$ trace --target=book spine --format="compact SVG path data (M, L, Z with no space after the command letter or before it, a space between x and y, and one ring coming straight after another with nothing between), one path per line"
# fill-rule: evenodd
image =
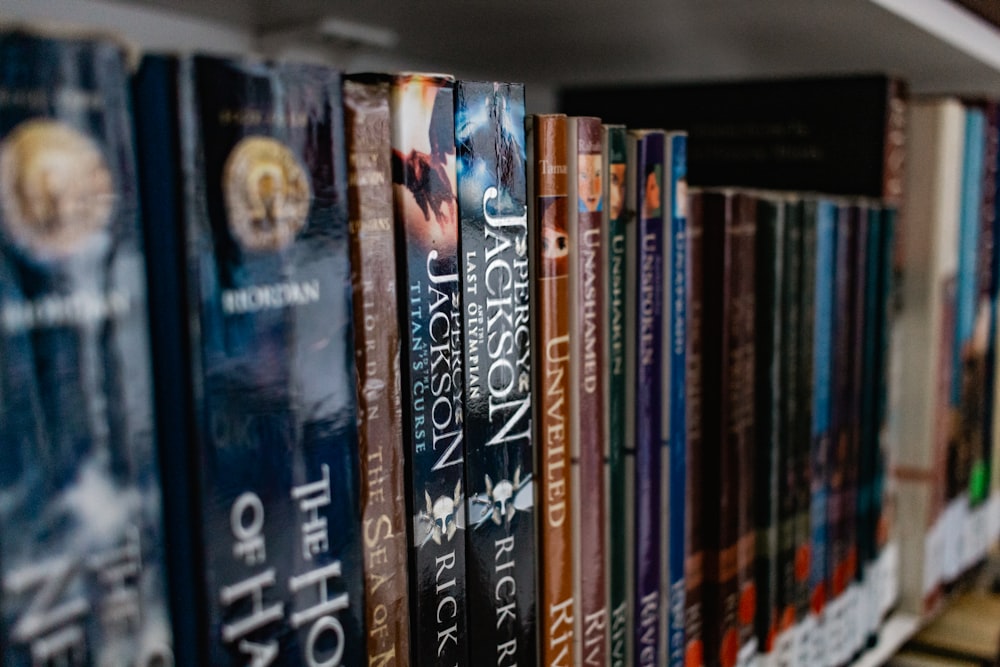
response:
M758 593L754 579L756 536L753 511L755 499L754 463L756 456L754 413L755 324L754 319L755 305L756 198L739 194L735 199L732 226L728 233L731 245L731 264L727 282L728 338L725 362L728 370L728 391L722 394L723 403L728 402L724 436L735 454L736 468L733 480L736 485L736 562L737 606L736 615L739 643L738 664L746 665L753 661L758 650L754 629Z
M792 482L795 486L794 550L792 556L794 577L793 600L796 632L797 658L800 663L809 657L802 652L809 644L803 626L810 614L811 589L810 584L812 528L811 523L812 481L812 468L811 464L814 396L814 345L816 258L817 245L816 224L818 208L815 201L799 201L788 212L801 227L801 237L796 255L801 257L798 282L799 294L797 301L799 312L798 340L795 354L798 365L795 381L797 397L794 433ZM796 222L790 222L789 229L794 228Z
M458 246L459 224L456 196L454 101L452 78L414 74L395 77L391 93L393 182L400 308L404 330L402 362L405 381L403 396L410 509L412 513L411 556L411 637L417 664L468 664L467 589L465 542L467 490L463 480L465 460L462 345Z
M782 398L787 390L788 356L785 340L787 333L794 330L784 316L783 288L791 282L787 277L785 263L786 227L784 203L779 200L761 198L757 204L756 273L755 341L754 420L758 449L754 464L754 476L758 491L754 496L754 516L757 535L756 546L755 577L758 591L755 619L755 635L762 654L773 654L777 630L779 582L778 562L779 544L779 500L783 498L779 473L785 441L785 425Z
M815 239L813 285L812 419L810 465L811 488L810 511L811 544L810 549L810 602L812 633L809 664L828 665L823 632L823 613L826 606L830 570L828 553L829 531L828 501L830 494L831 405L834 310L834 291L837 207L832 202L821 200L815 204Z
M566 117L561 115L540 115L533 119L534 151L531 167L534 172L534 215L531 242L534 246L536 286L536 348L541 356L536 373L538 464L544 472L538 495L540 506L538 565L541 663L547 667L572 665L576 663L573 637L576 612L574 593L573 531L571 511L575 496L570 475L570 388L569 259L570 242L567 229L568 197L566 138Z
M661 602L660 557L661 432L662 350L662 297L664 229L664 206L663 187L665 139L662 131L632 135L637 144L637 214L636 245L632 248L637 261L636 310L635 366L636 370L635 432L636 463L635 468L635 593L634 608L635 628L634 665L655 665L659 655Z
M204 569L204 553L200 545L200 526L190 518L197 516L199 476L190 473L196 464L196 449L188 444L195 441L193 407L189 397L195 384L191 337L187 328L188 284L177 277L186 275L185 183L181 173L180 116L178 112L179 61L174 57L146 55L133 79L133 89L143 227L147 247L158 249L146 254L157 439L162 486L167 559L168 587L174 639L174 664L199 665L206 650L208 629L204 585L199 585Z
M687 307L686 300L688 268L687 255L687 134L675 132L667 135L669 151L667 165L670 178L668 191L669 235L669 271L664 271L664 300L669 299L669 309L664 311L664 340L670 343L668 372L664 379L664 395L669 395L669 425L664 431L669 448L667 461L669 466L667 523L664 533L669 546L666 550L667 572L664 606L669 621L667 630L668 664L674 667L683 667L685 655L685 578L686 538L687 412L686 390L687 376Z
M741 569L741 546L749 544L749 554L753 553L753 536L741 544L742 515L738 506L742 502L753 503L744 489L740 470L753 430L753 274L754 226L753 201L750 197L727 192L712 192L705 195L703 205L704 224L702 252L703 304L702 338L704 383L718 388L717 400L705 400L702 407L705 459L717 461L718 468L710 471L703 467L701 481L704 491L703 519L714 528L707 536L705 575L707 584L705 617L710 620L705 629L706 665L736 666L744 645L741 639L742 623L752 624L754 612L752 584ZM746 460L751 476L753 466Z
M855 269L857 208L842 204L838 210L836 226L833 308L833 331L831 383L831 410L830 414L831 448L828 461L829 489L827 518L829 527L827 553L829 568L827 579L828 600L839 604L830 606L830 628L832 664L839 665L843 638L839 633L844 621L838 598L845 592L847 582L846 569L847 565L846 500L850 460L851 424L849 410L853 348L853 300L852 279Z
M625 467L624 502L625 510L625 574L629 632L625 640L626 652L625 664L634 664L636 626L637 622L634 612L636 597L636 553L637 549L636 496L636 428L637 412L634 408L637 400L637 357L636 352L638 320L637 311L638 259L634 252L638 236L637 207L638 181L641 177L638 172L638 143L633 136L626 134L626 176L625 231L625 311L624 344L625 366L624 391L625 417L624 453Z
M394 311L378 307L384 303L396 303L396 259L392 220L392 190L389 95L389 80L357 77L345 81L343 86L348 173L348 210L352 274L355 360L359 424L360 494L362 528L368 663L372 667L389 663L400 665L409 664L410 644L408 617L409 608L404 473L404 458L398 321Z
M179 73L182 154L186 193L186 273L194 379L189 396L194 405L200 482L198 515L206 579L212 584L206 598L207 664L230 665L265 656L277 665L301 664L331 652L345 663L361 664L365 656L356 420L346 186L340 75L327 68L198 57L183 61Z
M687 283L686 406L686 422L687 466L685 502L685 665L692 667L701 667L705 665L708 618L707 616L705 575L709 517L706 513L707 501L703 479L704 472L703 431L704 390L703 347L704 282L702 268L706 193L693 190L690 195L687 241Z
M627 638L631 631L626 581L626 542L629 538L626 532L625 415L625 364L626 360L625 319L625 268L628 257L625 240L626 209L626 129L621 126L604 126L605 208L607 223L605 234L607 264L606 299L608 314L606 342L608 361L604 366L607 402L608 454L609 465L606 524L609 601L611 620L609 653L612 667L625 667Z
M975 395L973 387L979 384L976 344L972 337L975 332L978 303L978 294L976 263L981 224L983 176L985 155L986 121L983 109L967 108L958 251L958 268L956 280L956 328L952 350L952 376L950 392L950 402L953 413L953 430L948 439L948 473L946 497L950 502L967 495L976 451L981 451L979 440L981 433L981 410L977 409L982 398ZM959 574L959 564L950 557L945 579L950 580Z
M0 663L12 667L47 664L137 664L144 659L174 664L167 594L148 332L146 277L128 89L128 66L124 49L111 41L77 38L57 39L13 29L0 29L0 374L0 586Z
M571 302L570 317L575 335L571 339L571 437L574 447L574 487L587 490L587 505L577 502L573 507L576 573L574 594L579 603L576 627L576 647L583 665L607 665L608 613L605 566L603 464L605 421L603 379L599 371L605 361L602 355L605 335L604 321L598 316L606 311L603 290L605 253L601 225L603 203L601 150L601 124L598 118L581 117L568 119L567 145L570 210L568 225L571 242L570 267Z
M892 489L888 479L894 460L890 447L889 428L890 393L890 361L896 353L892 346L894 325L893 315L895 287L892 258L896 242L897 209L893 207L884 207L880 223L878 281L878 324L876 349L877 385L877 408L875 418L878 431L875 445L877 449L872 487L874 542L880 567L876 571L876 619L880 620L894 603L899 588L898 573L882 572L881 567L888 554L892 517L890 510ZM884 575L889 582L882 581Z
M846 634L844 663L850 661L863 645L864 635L861 626L859 575L863 573L859 558L859 521L863 460L862 437L862 408L861 397L863 386L865 332L868 248L871 206L851 206L851 216L853 239L851 255L850 319L851 329L849 346L851 361L849 368L849 387L846 404L848 431L848 444L843 511L843 532L846 544L842 576L847 597L846 610Z
M861 357L860 391L858 398L860 424L857 536L858 570L856 578L860 583L863 597L861 611L863 641L868 642L876 632L878 620L871 591L875 590L875 570L878 551L875 528L875 510L874 489L879 450L879 425L878 416L880 383L880 330L882 319L878 309L883 306L880 294L881 286L881 248L883 207L874 206L869 209L864 280L864 306Z
M466 543L469 608L470 664L536 664L534 479L530 378L532 358L526 184L523 85L461 81L455 88L455 110L462 289L464 337L466 477L469 490Z
M970 499L977 504L989 498L992 461L992 443L994 427L994 384L996 372L995 364L996 352L994 344L996 319L993 300L996 268L993 261L997 241L995 232L997 205L998 171L1000 156L1000 102L992 101L984 104L987 124L984 159L984 175L977 262L978 284L977 315L977 332L985 330L985 343L980 343L978 351L982 359L983 387L981 401L982 410L981 449L977 454L979 460L973 474L970 486Z
M803 413L807 413L808 401L802 398L808 394L808 385L803 382L802 337L802 290L806 288L803 283L802 205L800 201L783 201L782 205L784 221L783 245L780 249L783 280L779 291L781 312L779 406L780 433L778 448L776 521L778 525L775 605L776 660L780 665L795 661L794 653L797 640L796 622L801 619L797 612L796 553L800 534L805 537L808 519L808 493L807 478L800 478L803 452L802 441L808 442L808 422L802 432ZM806 523L800 528L797 523L801 511Z

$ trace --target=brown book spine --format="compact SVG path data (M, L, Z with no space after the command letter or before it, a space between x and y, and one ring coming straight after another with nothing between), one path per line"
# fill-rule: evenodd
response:
M604 667L608 660L608 615L604 523L604 455L606 416L602 375L600 371L606 361L604 349L605 328L604 324L605 302L603 287L606 278L602 223L602 133L600 120L596 118L572 118L568 120L569 196L570 207L569 224L570 248L571 318L574 334L571 341L572 440L574 452L574 485L587 491L586 507L581 502L574 503L576 575L575 596L579 603L576 632L582 665Z
M702 520L715 528L707 534L705 564L705 665L727 667L735 666L742 647L752 638L755 603L752 569L755 540L752 518L753 392L753 346L755 214L753 197L721 191L704 193L701 249L702 311L702 357L703 389L713 392L702 397L703 461L700 479L704 499Z
M533 118L534 155L530 162L534 190L531 238L537 290L535 302L536 341L534 345L539 358L536 373L537 416L540 487L538 495L539 515L539 547L540 653L544 667L566 667L576 664L574 641L575 615L572 508L574 502L570 465L571 444L570 427L570 283L569 279L570 241L567 228L568 198L566 135L566 117L562 115L540 115Z
M357 393L358 398L361 497L368 665L409 665L409 602L407 576L407 551L399 356L399 332L395 309L383 307L396 301L396 263L393 228L389 94L389 80L359 77L343 83L348 157L348 193Z
M703 667L705 663L704 631L706 623L704 601L704 567L708 522L704 513L705 501L703 478L703 376L702 359L703 349L702 334L703 298L702 254L704 229L703 193L692 191L689 203L688 238L688 258L689 264L688 291L687 386L686 390L687 410L687 472L686 535L687 539L685 571L685 667Z
M727 298L724 306L728 314L728 356L725 361L729 368L728 395L723 394L724 411L728 409L725 437L735 452L737 493L736 511L737 537L737 571L738 603L737 618L741 651L745 651L755 637L754 626L757 596L754 573L756 546L756 532L753 512L755 477L754 473L755 447L754 402L755 336L755 289L756 225L757 199L751 196L740 194L733 199L733 218L727 230L728 242L731 246L728 272L725 277Z

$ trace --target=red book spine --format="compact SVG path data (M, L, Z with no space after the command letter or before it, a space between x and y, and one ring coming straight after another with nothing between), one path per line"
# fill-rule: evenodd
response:
M603 246L601 124L598 118L570 118L567 132L569 168L569 222L570 246L571 320L573 324L571 380L575 481L578 488L587 490L587 503L574 503L577 572L575 582L576 596L580 605L577 617L577 640L583 666L605 666L608 659L608 611L605 568L604 491L604 460L606 416L602 375L600 371L605 362L604 344L605 332L605 250Z

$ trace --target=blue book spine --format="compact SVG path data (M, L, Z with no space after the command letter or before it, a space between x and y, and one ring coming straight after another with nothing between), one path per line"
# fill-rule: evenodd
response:
M665 232L663 191L665 164L665 138L663 132L647 132L637 135L637 242L634 252L637 259L636 312L636 395L635 444L636 454L635 477L635 649L634 664L639 666L654 665L658 659L661 640L661 574L660 570L661 454L662 331L663 253Z
M951 402L954 407L960 404L962 389L962 347L971 339L975 322L978 295L976 264L982 202L985 133L986 129L985 116L981 109L967 108L966 119L964 160L962 176L962 195L960 211L958 254L956 319L956 333L953 344L953 372L951 388Z
M685 644L685 570L687 437L686 402L687 334L687 206L686 183L687 159L687 134L671 133L667 138L669 147L670 257L668 280L663 283L670 288L665 296L669 301L669 314L663 330L668 334L663 338L670 344L669 381L669 428L666 433L669 450L669 548L668 552L669 586L668 604L669 622L669 664L675 667L684 666Z
M810 607L814 614L821 613L826 601L829 569L827 560L829 473L831 387L835 261L837 206L830 201L817 201L816 224L813 360L812 452L811 459L812 486L810 523L812 532L810 586Z
M980 460L982 447L979 443L985 414L983 402L984 395L973 387L984 383L985 377L976 377L983 361L976 346L987 343L973 340L979 306L979 274L977 264L982 223L985 156L987 133L986 115L983 109L970 106L966 108L965 146L962 176L958 247L958 267L956 277L956 308L955 333L952 343L952 367L950 404L955 414L956 430L949 434L946 498L952 499L967 491L972 478L974 465Z
M360 664L364 658L357 445L346 205L346 177L339 74L327 68L198 57L193 59L148 61L137 83L139 135L143 142L145 196L150 234L158 234L159 271L151 275L153 306L176 337L156 336L153 350L178 364L156 376L162 402L177 401L160 418L178 420L159 429L173 439L164 442L164 469L170 477L166 502L186 505L187 517L171 512L172 580L184 613L177 626L187 665L297 665L333 660L333 664ZM169 171L177 186L154 187ZM162 113L164 101L174 118Z
M174 664L165 580L159 474L157 469L142 230L140 224L125 48L111 41L76 38L56 39L20 31L0 31L0 564L0 662L5 666Z

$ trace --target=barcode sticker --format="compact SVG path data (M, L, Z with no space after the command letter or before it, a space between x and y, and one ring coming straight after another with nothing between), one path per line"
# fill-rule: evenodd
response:
M988 529L988 514L989 507L987 502L983 502L975 508L970 510L968 523L969 527L969 538L973 545L970 551L970 559L966 566L968 569L986 557L989 548Z
M899 546L894 540L886 545L879 557L879 592L877 625L889 612L898 600L900 591Z
M797 657L797 633L800 626L796 625L779 634L775 641L772 653L772 664L776 667L794 667L798 664Z
M845 662L849 657L849 649L846 635L847 627L846 619L847 599L847 593L843 593L828 603L824 611L824 618L825 632L821 633L826 635L826 649L828 664L839 665Z
M827 651L827 624L826 620L827 612L825 610L818 615L810 617L814 620L809 636L809 659L806 664L821 667L825 667L831 663L828 658Z
M737 667L759 667L758 645L756 637L754 637L740 648L738 655Z
M943 534L943 556L941 578L947 583L955 580L961 572L964 552L964 543L965 533L964 529L965 517L962 499L957 498L950 503L944 513L941 520Z

